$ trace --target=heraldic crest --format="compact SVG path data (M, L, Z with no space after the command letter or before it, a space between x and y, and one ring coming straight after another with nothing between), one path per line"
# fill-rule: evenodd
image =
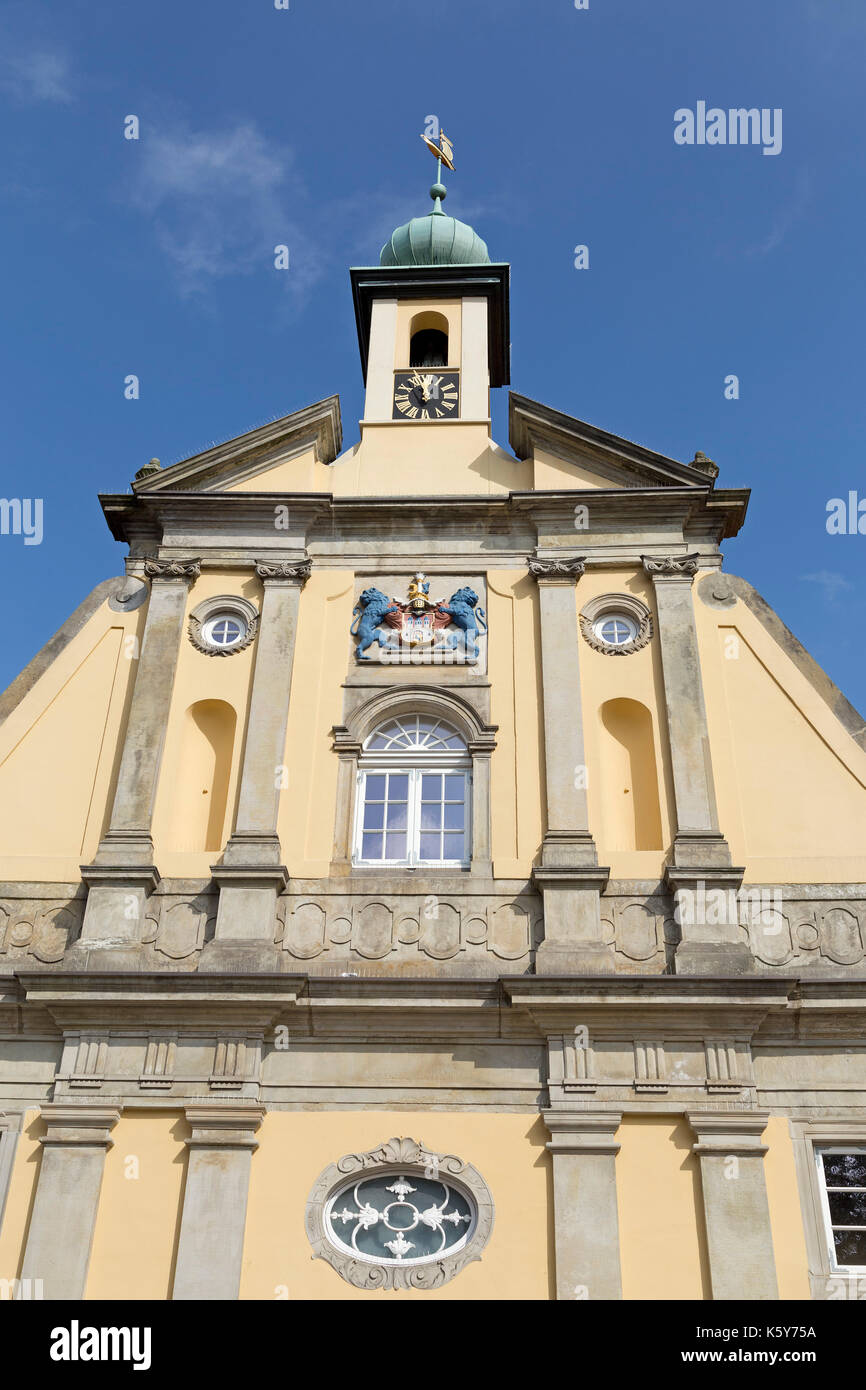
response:
M487 631L486 615L478 602L478 595L471 587L465 586L456 591L447 602L430 600L430 581L424 573L414 574L405 601L389 597L373 586L362 592L353 611L352 635L357 637L356 656L359 661L369 661L368 648L378 643L381 661L431 661L474 663L479 658L478 635Z

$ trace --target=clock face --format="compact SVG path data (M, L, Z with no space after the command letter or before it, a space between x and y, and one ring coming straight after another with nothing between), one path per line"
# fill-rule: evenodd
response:
M418 420L430 420L458 416L459 378L457 372L444 372L437 369L417 369L407 372L400 372L395 375L393 419Z

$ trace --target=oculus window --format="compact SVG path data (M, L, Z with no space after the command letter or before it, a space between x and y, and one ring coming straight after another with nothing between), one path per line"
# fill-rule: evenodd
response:
M372 733L365 743L360 761L355 836L355 862L361 865L417 866L426 865L467 867L471 857L470 817L471 799L471 763L466 744L453 727L433 717L416 714L390 720Z

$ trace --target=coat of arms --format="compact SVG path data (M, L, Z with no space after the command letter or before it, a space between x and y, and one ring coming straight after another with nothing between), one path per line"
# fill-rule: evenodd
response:
M412 577L405 600L390 598L379 589L369 588L363 591L353 611L352 635L357 637L356 656L359 661L369 661L368 649L377 643L381 662L412 660L475 663L479 656L478 635L487 631L485 611L478 605L478 594L467 585L455 592L447 602L430 598L430 580L421 571Z

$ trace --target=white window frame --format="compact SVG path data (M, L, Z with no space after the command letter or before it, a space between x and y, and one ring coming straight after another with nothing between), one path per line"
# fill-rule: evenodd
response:
M354 845L354 863L361 867L454 868L466 869L470 866L472 837L471 818L471 768L466 761L457 762L452 757L448 762L420 761L413 767L405 762L369 765L359 769L356 802ZM421 779L424 774L432 772L464 776L464 804L463 857L458 859L421 859L420 854L420 837ZM409 780L407 804L407 856L403 858L364 859L362 852L363 819L366 804L365 787L367 775L380 775L387 772L407 775Z
M866 1263L861 1265L839 1264L836 1258L835 1243L833 1237L833 1223L831 1217L826 1179L823 1162L823 1154L862 1154L866 1158L866 1145L855 1143L849 1144L815 1144L813 1148L818 1181L825 1237L831 1273L850 1274L866 1274ZM865 1229L860 1227L849 1227L837 1226L836 1229ZM848 1187L845 1191L861 1191L865 1189Z
M357 777L353 839L353 863L359 867L448 868L469 869L471 860L472 838L472 771L470 755L459 755L452 751L418 753L416 759L403 748L392 754L377 752L362 755ZM463 856L458 859L423 860L420 856L420 837L421 777L430 772L464 776L464 815ZM409 777L407 808L407 856L399 859L364 859L362 852L363 819L366 802L366 776L387 773L405 774Z

